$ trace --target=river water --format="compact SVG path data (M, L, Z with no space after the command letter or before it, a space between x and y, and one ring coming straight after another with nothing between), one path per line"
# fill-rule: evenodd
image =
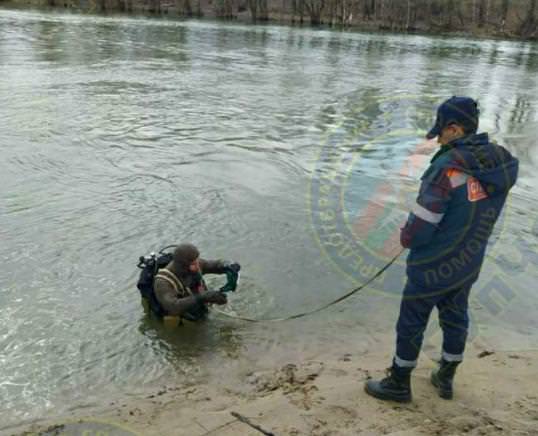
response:
M319 29L243 25L218 22L79 15L0 8L0 260L0 368L0 431L24 422L103 404L127 396L136 396L165 383L227 377L238 385L245 370L345 350L355 353L390 350L380 339L392 336L404 274L403 255L385 276L348 301L311 317L285 323L261 324L240 323L215 314L207 324L168 331L144 314L135 285L137 257L171 243L194 241L207 258L236 259L243 265L242 282L226 311L258 318L290 315L328 303L376 272L396 251L394 238L412 202L420 174L433 150L417 147L433 120L436 103L456 93L479 98L482 113L481 127L521 159L520 177L498 226L483 273L473 292L471 341L478 346L502 350L538 348L538 304L536 299L538 230L537 213L538 45L532 43L331 31ZM348 251L350 238L363 266L355 270ZM439 333L432 327L425 350L436 351ZM327 210L341 218L327 234Z

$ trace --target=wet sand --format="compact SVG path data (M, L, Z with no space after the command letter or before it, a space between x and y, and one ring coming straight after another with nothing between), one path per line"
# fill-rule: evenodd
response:
M260 435L264 434L285 435L391 435L395 436L430 435L538 435L538 351L500 352L480 349L473 345L466 352L466 360L457 373L454 401L440 399L429 381L429 374L435 363L423 355L412 380L414 398L411 404L403 404L381 402L366 395L363 389L364 380L381 377L391 357L390 353L346 354L305 361L291 361L285 365L268 370L246 372L241 385L228 385L226 380L212 380L205 384L160 387L140 398L111 403L91 410L85 409L65 417L15 429L9 434L62 434L62 423L95 419L117 425L140 435L172 435L205 436ZM237 417L245 417L249 424Z

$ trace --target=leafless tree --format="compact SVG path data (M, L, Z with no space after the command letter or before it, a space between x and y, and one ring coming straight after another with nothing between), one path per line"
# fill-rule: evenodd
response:
M537 4L538 0L530 0L529 7L526 16L522 21L519 31L520 35L526 38L529 37L536 37L537 31L537 25L536 14Z
M300 24L303 24L304 18L305 9L304 0L292 0L292 22L296 22L296 15L298 15L298 20Z
M322 20L321 20L326 4L326 0L305 0L305 6L306 10L310 16L310 21L312 25L317 25L321 24Z
M502 0L501 13L501 31L504 32L504 29L506 24L507 16L508 18L509 4L510 0Z
M251 13L251 17L253 21L266 20L268 19L268 4L267 0L247 0L247 5L250 12Z

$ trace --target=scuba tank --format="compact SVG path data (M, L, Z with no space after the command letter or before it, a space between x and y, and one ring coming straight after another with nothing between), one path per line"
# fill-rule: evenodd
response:
M140 257L137 266L141 270L137 284L139 290L144 302L149 306L149 308L157 317L161 318L166 314L156 297L154 291L154 279L159 269L166 267L173 259L173 253L163 253L161 249L158 255L156 253L152 252L148 255Z

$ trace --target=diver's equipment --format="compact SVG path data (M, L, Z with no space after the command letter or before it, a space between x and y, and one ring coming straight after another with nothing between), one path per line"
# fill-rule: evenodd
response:
M174 318L168 315L157 299L154 292L154 280L158 270L167 266L173 259L173 252L165 252L166 249L177 247L174 245L169 245L159 250L158 253L152 252L148 255L140 257L137 266L141 271L137 285L143 299L143 305L145 300L153 314L162 319ZM204 318L208 312L208 310L204 303L201 301L180 317L190 321L198 321Z
M227 283L218 290L224 293L231 292L235 292L238 284L239 278L240 265L237 263L230 264L225 264L225 272L227 279Z
M154 278L160 268L164 268L173 258L173 253L163 253L161 249L158 255L153 252L148 255L140 257L137 266L141 271L137 285L141 295L147 302L150 309L154 313L159 317L163 317L166 313L156 298L153 287L154 285Z
M137 285L143 299L143 304L147 304L153 313L160 318L170 318L158 301L154 292L154 280L158 270L167 266L173 259L173 252L165 251L178 246L176 245L169 245L160 249L157 253L153 252L144 256L140 256L137 266L141 271ZM235 291L238 283L240 266L236 263L228 263L224 265L227 282L217 291L223 293ZM188 311L182 314L181 318L191 321L198 321L206 317L208 312L208 308L201 298L198 304ZM201 283L204 283L204 288L206 288L202 275L198 274L197 280Z

